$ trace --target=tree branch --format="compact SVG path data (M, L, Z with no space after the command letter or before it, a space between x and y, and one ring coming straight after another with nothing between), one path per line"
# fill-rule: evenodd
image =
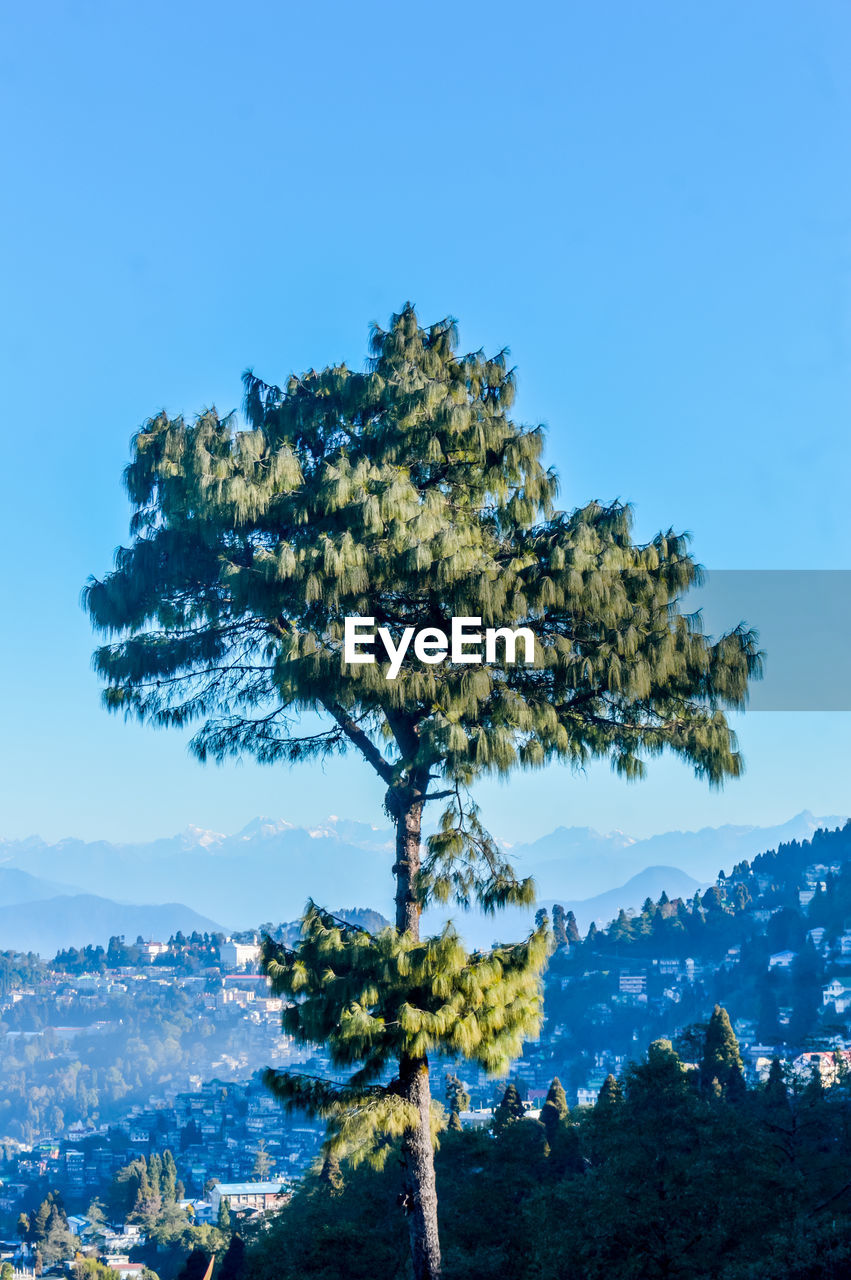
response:
M345 710L338 703L329 703L322 700L322 705L335 720L345 735L361 753L388 786L393 782L394 776L393 768L384 758L367 734Z

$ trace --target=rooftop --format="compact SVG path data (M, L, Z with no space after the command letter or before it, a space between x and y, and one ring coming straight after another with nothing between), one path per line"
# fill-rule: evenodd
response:
M283 1189L283 1179L272 1181L243 1182L233 1183L218 1183L214 1189L222 1196L273 1194L279 1194Z

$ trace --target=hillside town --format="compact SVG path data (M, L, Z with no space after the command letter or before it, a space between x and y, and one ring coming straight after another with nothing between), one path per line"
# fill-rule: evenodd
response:
M261 972L260 931L253 934L110 940L110 946L60 953L50 962L6 953L0 976L0 1081L3 1115L0 1209L4 1257L22 1274L68 1263L34 1236L33 1224L47 1198L55 1197L75 1251L89 1252L124 1277L140 1275L158 1231L135 1204L127 1217L103 1214L116 1199L110 1188L131 1169L172 1161L182 1230L214 1230L226 1213L254 1217L282 1204L319 1155L322 1125L283 1110L263 1085L262 1067L291 1065L326 1078L334 1075L326 1053L300 1047L281 1031L282 1004ZM564 1080L569 1108L594 1107L608 1077L617 1079L652 1041L671 1040L688 1062L715 1003L728 1009L748 1082L764 1080L778 1058L792 1079L817 1075L827 1086L851 1069L851 824L741 863L691 902L666 897L580 935L571 913L552 907L553 949L546 978L542 1036L527 1044L506 1078L495 1080L465 1061L434 1062L435 1092L454 1078L466 1094L460 1125L487 1128L506 1087L513 1086L528 1118L536 1119L555 1075ZM27 1103L24 1124L14 1110L16 1086ZM275 929L278 938L291 938L295 925Z

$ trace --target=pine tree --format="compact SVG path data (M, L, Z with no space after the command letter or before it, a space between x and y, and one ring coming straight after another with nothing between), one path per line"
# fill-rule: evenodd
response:
M446 1075L445 1090L445 1096L450 1113L449 1128L455 1131L461 1131L460 1113L469 1109L471 1100L470 1095L456 1073Z
M574 912L572 910L568 910L564 918L564 929L568 944L578 943L581 939L580 933Z
M605 1111L620 1104L623 1099L622 1087L613 1074L609 1073L606 1077L598 1095L595 1110Z
M319 1183L330 1195L338 1195L343 1189L344 1183L339 1159L331 1153L325 1153L319 1175Z
M42 1245L47 1237L51 1216L54 1211L53 1194L49 1193L40 1204L32 1221L32 1237L35 1243Z
M220 1200L217 1218L217 1228L224 1233L229 1233L231 1228L231 1216L227 1198L223 1196Z
M420 943L420 913L429 900L478 903L486 910L533 899L533 884L518 877L482 824L467 789L477 778L560 760L579 768L593 758L608 758L625 777L641 777L645 759L670 749L713 784L740 773L742 763L723 709L741 707L760 662L753 635L741 627L711 643L678 607L683 593L700 578L683 536L667 530L643 546L633 542L629 507L592 503L569 514L554 510L557 478L542 466L543 431L513 422L514 375L504 353L459 355L453 320L422 328L407 305L386 330L373 329L370 366L361 374L341 365L290 377L282 388L245 374L245 428L211 408L192 423L160 413L138 431L124 481L133 506L132 546L118 550L114 573L89 583L84 597L94 623L111 638L95 653L107 707L158 726L196 727L192 748L200 760L249 755L264 763L312 761L346 749L357 751L386 785L386 809L395 824L397 961L407 946L417 967L459 944L448 935ZM377 1027L373 988L358 988L366 1001L345 1018L360 1048L393 1042L399 1053L397 1081L373 1114L403 1138L414 1280L440 1274L427 1051L441 1044L442 1013L415 1005L405 1037ZM428 647L408 648L393 671L387 661L348 663L342 650L346 617L371 617L395 647L424 625L447 632L454 617L531 633L534 654L512 655L504 635L485 663L447 658L432 630ZM540 1013L531 991L545 948L530 940L520 1018L508 1038L530 1033ZM468 1029L449 1038L487 1059L492 1026L467 1009ZM436 833L422 849L422 809L438 799L447 803ZM337 996L325 989L330 1014L309 1024L320 1039L339 1025ZM314 733L300 730L300 714L317 712L325 724ZM396 1011L406 1008L399 969L391 973ZM477 962L476 983L504 961L499 956ZM448 1003L465 1000L462 963ZM300 947L318 944L312 917ZM368 1080L359 1072L353 1087L358 1101ZM521 951L508 961L517 984ZM321 1111L332 1105L328 1093L314 1099ZM358 947L350 933L333 946Z
M560 904L556 903L553 907L553 937L556 950L568 946L568 938L566 928L566 917L564 907Z
M569 1118L569 1110L565 1092L558 1077L555 1077L551 1083L544 1103L541 1109L540 1119L545 1128L549 1145L553 1147L559 1127Z
M504 1132L506 1128L523 1118L524 1108L516 1087L513 1083L509 1083L506 1087L493 1115L493 1129L496 1134Z
M773 1057L768 1075L763 1086L762 1093L769 1106L787 1114L789 1107L789 1098L782 1065L778 1057Z
M701 1065L701 1080L704 1088L709 1088L713 1080L717 1080L722 1089L728 1084L733 1073L742 1071L742 1063L737 1040L726 1010L716 1003L707 1028Z
M161 1192L163 1202L167 1204L175 1202L177 1179L177 1171L175 1162L171 1151L166 1149L162 1155Z

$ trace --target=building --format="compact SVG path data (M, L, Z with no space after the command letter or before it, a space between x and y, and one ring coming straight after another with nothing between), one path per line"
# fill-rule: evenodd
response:
M803 1053L793 1060L792 1067L794 1073L800 1080L808 1080L817 1072L824 1086L834 1085L848 1069L851 1051L845 1051L815 1051Z
M646 973L642 972L638 973L630 973L627 971L621 971L619 977L619 989L621 993L636 996L646 993L647 980Z
M485 1128L489 1127L493 1119L493 1108L479 1108L460 1112L459 1119L463 1128Z
M169 949L167 943L159 942L149 941L138 945L141 963L146 963L151 964L160 956L167 953Z
M851 985L834 977L830 982L825 985L822 990L824 1006L834 1005L837 1013L845 1013L851 1005Z
M226 1200L229 1210L236 1213L252 1210L267 1211L283 1205L289 1198L280 1179L275 1181L219 1183L212 1188L209 1199L213 1213L217 1218L222 1200Z
M771 955L769 959L769 969L778 968L787 969L791 967L796 957L796 952L789 950L785 950Z
M258 943L238 943L229 939L221 943L219 950L221 964L224 969L244 969L251 965L255 965L259 962L261 949Z
M111 1257L107 1257L107 1264L109 1268L117 1273L121 1280L141 1280L145 1267L143 1263L135 1263L124 1260L117 1261Z

